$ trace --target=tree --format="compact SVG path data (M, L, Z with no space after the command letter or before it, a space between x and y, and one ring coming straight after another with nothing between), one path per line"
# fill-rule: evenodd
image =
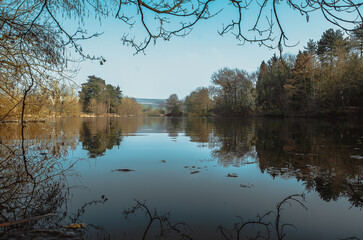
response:
M84 113L85 112L91 112L91 108L94 110L96 107L97 103L99 103L103 102L103 94L105 90L105 82L103 79L93 76L88 76L88 78L87 82L82 84L81 91L79 92L80 100L82 104ZM90 106L91 102L92 98L93 99L92 103L92 107Z
M258 97L258 105L265 113L269 113L275 115L282 115L286 109L286 92L284 86L289 78L291 78L291 70L289 70L293 68L293 60L289 56L285 56L284 59L280 59L275 55L266 63L261 64L260 69L258 76L258 80L256 86L256 90Z
M118 108L121 103L121 91L119 86L115 87L109 84L106 85L105 80L100 78L93 76L89 76L87 82L82 84L81 91L79 92L80 100L84 112L93 113L97 115L101 115L105 113L116 113Z
M257 81L256 85L257 99L257 106L262 110L264 110L268 108L267 105L267 99L269 95L269 88L265 87L267 84L268 69L266 64L263 60L259 68L258 73Z
M296 13L305 17L308 23L309 17L312 12L322 12L323 17L329 22L341 28L346 31L352 30L354 25L362 22L361 7L363 3L357 3L348 0L316 1L303 0L298 2L273 0L250 1L246 2L242 1L229 0L224 8L226 8L232 12L222 24L219 34L223 36L229 33L233 34L239 42L256 42L270 48L277 47L282 51L283 46L287 46L288 34L283 26L282 15L279 8L290 9ZM188 34L196 24L202 20L208 19L222 11L221 6L212 6L215 2L211 0L176 1L172 3L168 3L161 1L121 1L117 7L116 17L131 25L139 24L145 29L146 37L144 41L139 43L132 37L126 33L122 39L123 42L130 45L135 48L137 52L142 52L150 43L154 43L159 39L169 40L173 36L184 36ZM155 22L145 19L148 14L154 15ZM138 10L137 16L129 14L133 8ZM255 16L247 19L244 15Z
M230 14L219 31L220 36L231 33L241 42L256 42L269 47L274 47L278 46L281 50L286 43L288 34L284 28L280 9L288 7L292 11L304 17L309 21L309 15L313 12L322 12L323 18L346 31L353 29L355 25L362 23L361 7L363 3L345 0L341 1L336 0L330 1L313 1L303 0L297 3L290 1L265 0L245 2L232 0L228 0L225 6L218 6L213 0L195 0L187 1L181 0L170 2L166 2L162 0L154 1L114 1L110 0L106 1L94 0L85 1L75 0L61 0L57 1L43 0L30 0L22 1L18 0L8 1L2 0L3 9L15 9L21 6L34 13L29 21L36 20L41 23L48 22L53 23L56 29L60 31L78 53L86 57L77 41L79 36L67 32L61 23L64 18L77 18L81 20L88 16L93 15L99 19L109 16L117 18L121 22L130 26L142 27L145 31L146 37L144 41L137 41L131 34L125 33L122 39L123 43L128 44L135 48L137 52L142 52L151 43L155 43L158 39L169 40L174 36L185 36L200 22L214 16L225 8L236 14ZM8 20L13 18L2 14L2 19ZM248 19L241 16L246 15L255 16ZM81 32L81 38L88 38L82 36L85 32Z
M99 60L100 64L105 63L105 58L90 56L84 52L79 40L86 40L99 34L89 35L83 28L84 19L91 16L101 19L112 15L127 25L143 28L146 36L144 41L135 39L132 34L124 33L122 42L135 48L136 52L143 52L148 45L155 43L158 39L169 40L174 36L185 36L200 22L216 15L222 10L220 6L212 6L216 2L212 0L199 0L166 2L162 0L152 1L116 1L110 0L106 1L94 0L85 1L75 0L61 0L57 1L47 0L1 0L0 5L0 41L1 67L1 94L7 96L6 102L12 103L12 107L6 109L3 117L21 106L21 115L24 116L27 96L34 87L47 88L49 83L63 78L57 75L64 75L64 70L72 61L75 54L70 55L69 48L76 52L81 59L90 59ZM267 0L244 2L232 0L228 0L226 7L235 12L223 25L218 34L225 35L231 32L240 43L249 42L256 42L270 48L277 47L281 50L287 43L288 32L284 29L280 9L287 6L296 13L304 16L308 22L310 13L321 11L326 20L346 31L354 30L355 26L362 23L362 17L361 10L363 3L345 0L322 1L314 1L302 0L299 4L291 1ZM78 19L78 28L73 32L68 31L63 23L68 19ZM14 97L14 87L21 92L21 98ZM109 102L107 111L113 111ZM245 15L256 17L247 19Z
M216 94L215 99L215 111L220 114L235 115L245 115L249 113L252 109L255 101L253 93L253 85L251 80L251 76L244 70L224 68L217 71L219 72L212 74L211 81L215 88Z
M311 54L315 54L317 51L317 47L318 47L316 42L313 39L309 39L309 40L306 47L304 47L304 50L309 53Z
M49 106L47 106L50 112L54 113L55 116L71 115L78 116L81 111L78 99L76 95L75 89L76 87L69 84L65 82L56 81L47 94L39 94L45 96L49 95Z
M351 36L351 40L353 45L353 49L359 54L361 59L362 59L363 55L363 23L361 23L361 24L355 27Z
M109 84L106 85L105 99L106 97L107 111L109 113L116 113L117 111L117 109L121 103L122 97L121 95L122 93L119 86L115 87L113 85Z
M64 42L60 33L50 22L43 19L43 23L39 23L40 17L36 10L39 4L30 2L16 1L0 1L0 8L0 93L1 97L7 99L10 106L8 111L2 113L0 119L3 119L20 106L21 108L20 114L23 121L26 113L27 97L38 92L47 93L59 79L69 79L72 75L73 71L68 70L73 68L66 63L70 59L66 52L67 42Z
M166 107L167 115L170 116L181 116L182 114L182 100L181 102L176 94L171 94L167 100L166 101Z
M287 79L285 86L284 84L284 89L286 92L289 110L295 112L304 112L308 110L308 106L311 101L312 83L311 77L311 73L314 69L313 70L313 65L308 52L299 52L296 58L295 65L294 69L293 69L291 78Z
M123 97L121 103L121 105L118 110L118 114L121 116L141 116L142 114L142 109L140 105L141 104L138 104L135 98Z
M191 92L185 99L184 104L186 108L186 112L190 115L205 116L209 115L211 111L213 106L213 102L210 98L210 94L208 88L197 88L196 90Z
M317 54L320 58L322 62L324 62L328 60L331 62L335 52L337 45L338 47L339 42L343 42L343 35L342 31L338 30L334 31L334 30L330 28L324 32L321 38L318 42L317 47Z

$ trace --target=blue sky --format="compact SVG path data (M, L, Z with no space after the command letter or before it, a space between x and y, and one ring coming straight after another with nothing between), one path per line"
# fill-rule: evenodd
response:
M213 73L224 67L244 69L249 72L256 71L262 60L267 60L278 50L270 50L265 47L260 47L256 44L247 43L242 46L238 46L239 42L231 35L222 37L216 32L222 28L223 22L227 24L235 12L227 8L213 19L200 22L189 35L183 38L175 37L166 42L159 40L156 45L150 45L143 54L134 55L135 50L128 46L124 46L120 39L124 33L137 34L139 42L143 40L143 29L131 29L120 21L112 18L103 20L101 24L91 19L85 20L85 26L89 33L98 32L103 32L102 36L86 41L82 44L85 52L90 54L101 55L108 61L102 66L97 62L86 61L79 64L80 70L74 81L79 84L84 83L89 75L93 75L103 78L107 83L120 86L125 96L144 98L167 98L171 94L175 93L182 99L197 87L210 85L210 78ZM281 18L281 22L286 30L290 45L300 42L295 48L284 48L284 53L291 53L296 54L299 49L303 49L309 39L318 40L326 29L333 27L318 14L312 14L309 23L297 12L285 6L278 9ZM246 22L251 25L250 16L246 16Z

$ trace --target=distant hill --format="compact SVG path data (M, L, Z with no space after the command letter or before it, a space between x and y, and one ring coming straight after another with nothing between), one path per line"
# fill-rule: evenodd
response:
M137 102L138 103L146 106L150 106L154 109L163 108L165 108L166 99L149 99L139 98L135 98Z

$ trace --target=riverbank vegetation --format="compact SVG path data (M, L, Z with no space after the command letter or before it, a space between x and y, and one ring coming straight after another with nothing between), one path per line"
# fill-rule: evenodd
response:
M295 55L290 54L279 57L274 55L268 60L262 62L256 72L250 73L240 69L233 69L225 68L217 70L211 77L211 85L207 87L200 87L194 90L182 100L175 94L171 94L169 98L165 100L165 106L155 107L139 104L134 97L123 97L120 87L107 84L105 80L92 75L80 87L68 80L48 76L48 80L46 85L39 80L42 76L31 76L33 86L30 91L26 92L26 108L22 106L24 95L23 86L21 81L16 84L10 81L3 81L0 97L0 121L18 119L23 114L29 119L42 119L51 117L74 116L242 116L260 115L281 116L314 116L349 115L362 114L363 110L363 25L358 25L350 36L344 36L343 31L330 29L326 30L318 41L310 40L304 48ZM59 62L59 68L63 67L63 63Z
M185 100L185 114L190 115L208 116L208 115L231 116L262 115L287 116L310 116L356 114L361 114L363 110L363 60L362 56L363 46L363 26L359 25L353 32L351 36L345 37L341 31L330 29L324 32L320 40L316 41L310 40L305 48L296 55L285 55L280 58L274 55L266 62L262 62L257 72L250 74L243 70L224 68L213 74L211 80L212 85L207 88L199 88L188 95Z

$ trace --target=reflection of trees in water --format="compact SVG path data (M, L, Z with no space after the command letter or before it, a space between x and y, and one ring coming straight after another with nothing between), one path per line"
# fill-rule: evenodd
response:
M303 120L274 120L220 119L212 120L203 118L187 119L111 119L72 120L72 125L69 120L48 123L28 124L24 135L26 140L22 141L21 134L21 126L16 124L0 124L0 192L0 223L8 222L61 211L67 201L66 176L72 174L72 161L66 160L69 149L76 149L79 135L85 149L96 156L121 143L122 136L137 132L139 126L155 129L161 126L172 135L183 131L194 142L198 142L210 148L214 157L224 166L239 166L256 160L260 169L273 177L292 178L302 181L307 190L316 190L324 201L332 201L344 196L356 207L363 207L362 161L349 157L355 155L363 155L362 150L363 132L359 124L337 124L325 122L308 123ZM0 234L10 234L14 231L19 231L51 225L58 226L60 222L55 220L49 221L42 220L0 229ZM24 142L25 156L30 176L25 171L21 143ZM92 141L98 143L93 145Z
M192 142L200 142L204 148L206 146L212 150L212 156L217 159L219 164L225 167L232 166L240 166L249 163L254 162L256 158L256 153L254 150L255 141L254 140L255 135L254 130L254 121L246 119L219 119L197 118L193 118L187 120L187 126L185 131L187 136L189 136Z
M21 133L21 125L15 124L0 125L0 173L0 239L32 239L41 236L45 238L59 239L70 238L79 238L84 232L68 229L61 229L61 224L72 222L72 219L67 211L67 206L69 194L68 177L78 175L72 168L77 161L68 159L68 149L75 149L78 143L79 126L78 121L74 119L73 124L64 124L64 122L27 124L23 140ZM84 212L86 207L101 201L93 201L81 207L82 213L76 213L77 221ZM103 229L95 228L99 234ZM102 197L101 202L106 200ZM28 167L25 168L25 161Z
M199 143L198 147L207 147L211 149L218 148L221 144L220 140L216 135L216 120L213 118L209 118L193 117L191 118L187 118L185 122L186 122L185 129L185 135L189 137L191 142Z
M67 131L62 132L68 137L64 137L59 136L60 133L54 134L53 129L44 124L32 124L27 127L25 136L30 138L22 140L19 131L21 126L12 124L0 129L3 137L0 146L0 169L1 173L0 190L0 222L11 222L52 213L58 213L67 200L66 181L66 175L75 174L72 170L74 162L65 159L68 153L69 147L75 147L77 140ZM35 227L42 228L45 224L50 225L45 221L40 220L36 222L32 221L26 222L25 224L15 225L5 228L0 228L0 234L10 235L14 232L25 231ZM14 130L10 140L6 139L5 131ZM37 131L42 138L32 138ZM27 165L27 170L25 167L25 160Z
M358 160L349 157L357 154L359 149L355 147L358 141L358 137L363 135L358 125L339 124L335 124L324 122L310 124L302 120L295 121L270 121L264 122L257 128L256 135L256 148L259 160L259 166L262 172L266 172L274 177L279 176L287 178L293 177L303 182L307 190L313 190L317 191L322 199L326 201L336 200L342 196L348 197L354 206L363 206L362 201L362 196L363 184L362 177L363 173L362 168L362 163Z
M298 205L304 209L308 210L304 203L305 201L305 196L302 194L294 194L284 198L284 199L277 203L275 210L270 210L260 216L258 213L255 219L244 220L243 217L237 217L239 220L239 222L235 223L232 229L233 230L229 230L222 226L223 225L218 226L218 230L220 233L223 239L228 240L239 239L242 237L245 239L276 239L280 240L284 239L287 235L288 227L292 228L296 230L297 228L291 223L282 223L281 220L282 213L286 205L292 207L294 203L294 205Z
M162 214L158 213L157 209L152 210L147 206L145 202L141 202L135 199L135 205L128 209L123 211L123 215L128 221L131 215L136 215L137 212L143 212L147 219L147 223L145 229L139 229L138 233L133 233L133 237L134 236L142 232L143 232L141 239L149 239L145 237L150 235L154 235L154 239L187 239L192 240L191 234L192 230L188 224L184 222L180 222L174 223L170 220L170 214L169 212ZM127 239L125 233L123 238Z
M256 158L255 156L256 154L254 150L255 141L254 122L250 120L246 119L224 119L216 122L217 128L216 126L215 137L219 139L220 144L217 148L212 151L212 156L218 159L219 164L225 167L230 166L239 166L243 165L247 163L254 162Z
M232 228L230 229L222 225L222 223L215 229L209 229L210 232L216 232L220 235L219 239L232 240L237 239L277 239L281 240L288 236L291 228L295 230L298 228L289 222L285 223L282 217L287 208L292 208L299 207L308 210L305 204L305 196L302 194L294 194L286 197L276 204L276 209L267 211L264 215L257 214L255 218L247 220L240 216L235 217L239 220L234 223ZM171 221L172 217L170 213L159 214L158 209L153 209L146 205L146 203L135 200L135 205L123 212L125 219L133 221L133 217L142 212L146 219L145 225L140 225L137 232L131 232L132 239L148 239L153 235L152 239L198 239L202 238L194 235L198 230L194 232L192 228L188 223L181 221L176 223ZM128 235L124 232L124 239L128 239Z
M103 156L107 149L110 150L115 146L120 146L123 136L127 136L131 134L135 133L142 121L142 118L108 118L98 118L86 119L82 121L81 127L79 131L80 134L79 139L82 144L82 148L88 151L89 157L94 158L101 156Z
M179 133L182 132L185 127L184 124L185 124L184 119L185 118L177 118L171 117L173 118L168 118L166 122L166 129L169 135L169 137L178 137Z
M94 158L104 155L107 149L111 149L115 146L120 146L122 139L122 130L119 124L116 119L110 118L95 118L88 121L84 121L80 130L80 140L82 143L82 148L88 151L89 157Z
M212 145L208 145L213 143L213 138L215 126L213 119L209 118L188 118L186 122L187 122L185 132L186 136L189 136L191 142L194 142L201 143L204 147L206 143L208 147L213 147Z
M324 201L337 200L341 195L349 198L353 206L363 206L363 182L362 178L363 172L363 164L360 160L349 157L355 155L363 155L362 151L363 131L358 123L336 123L321 121L308 122L302 119L293 120L269 119L217 119L213 122L203 119L191 119L187 121L186 135L191 137L191 141L200 142L211 149L212 156L217 159L219 164L225 167L232 166L240 166L245 164L257 162L260 169L273 177L279 176L283 178L295 178L303 182L307 190L316 190Z

